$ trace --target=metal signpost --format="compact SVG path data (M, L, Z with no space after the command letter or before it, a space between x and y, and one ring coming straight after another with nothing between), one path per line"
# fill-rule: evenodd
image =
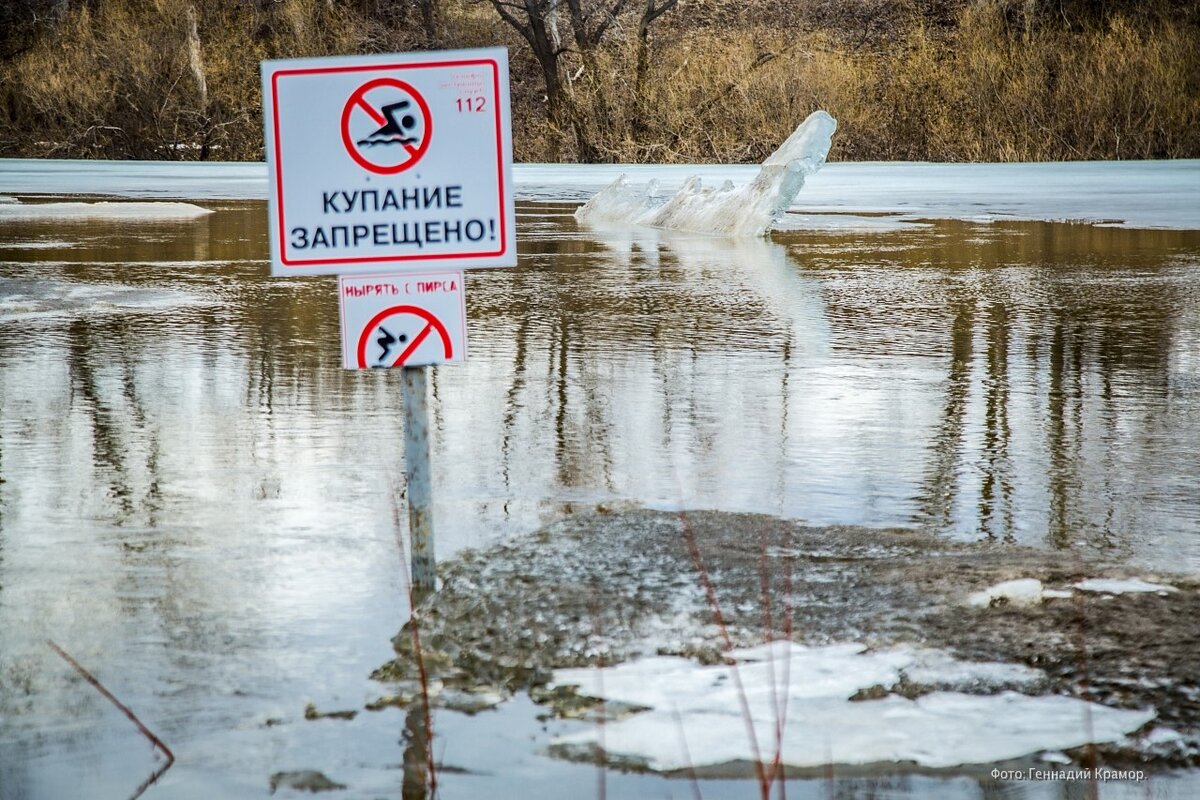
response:
M262 63L263 109L269 181L269 230L272 276L339 274L343 366L350 369L401 368L413 588L422 594L435 588L431 466L429 456L428 365L462 363L467 351L463 268L516 266L507 50L489 49L269 61Z

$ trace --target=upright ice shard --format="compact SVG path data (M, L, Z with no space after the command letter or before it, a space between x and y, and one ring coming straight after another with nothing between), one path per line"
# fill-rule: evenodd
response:
M631 186L623 174L574 213L582 221L617 222L738 237L763 236L790 205L804 184L805 178L818 170L825 162L837 124L835 119L823 110L810 115L764 163L754 180L738 189L729 181L719 187L703 187L698 177L689 178L680 190L664 201L654 195L656 184L652 181L645 187Z

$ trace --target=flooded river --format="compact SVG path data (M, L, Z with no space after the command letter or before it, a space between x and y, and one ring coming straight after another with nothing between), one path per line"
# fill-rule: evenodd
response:
M677 233L584 226L571 212L608 173L562 169L559 183L540 174L518 204L519 267L468 274L469 363L433 372L438 558L504 541L581 512L642 507L762 513L810 524L913 528L954 543L1008 543L1168 573L1200 574L1200 230L1018 220L1007 206L958 212L803 201L768 240L731 241ZM405 714L362 709L384 691L367 676L394 655L390 639L408 617L402 551L405 517L398 374L341 370L335 280L268 278L265 209L253 167L159 193L151 169L136 188L57 166L0 192L101 193L186 196L214 213L193 220L0 219L0 798L129 797L160 764L145 739L45 644L51 638L90 670L174 750L178 760L146 797L265 797L275 773L312 769L348 786L334 797L395 797L403 790ZM587 723L538 719L545 711L521 694L494 712L437 712L434 743L439 760L460 770L443 775L441 797L601 797L596 768L546 756L548 742ZM1049 783L989 791L977 774L873 772L793 780L789 797L1061 797ZM608 796L691 797L687 781L609 770ZM751 780L702 780L704 798L756 796ZM1194 797L1195 772L1163 774L1154 796ZM355 719L304 720L307 703L323 711L358 709ZM1147 797L1145 786L1109 784L1103 797Z

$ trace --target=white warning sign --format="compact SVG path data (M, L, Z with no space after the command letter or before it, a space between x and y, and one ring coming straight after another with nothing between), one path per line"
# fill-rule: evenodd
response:
M341 316L343 367L350 369L392 368L465 362L467 345L464 284L462 272L439 272L435 273L404 273L388 275L344 276L339 279L339 301Z
M271 61L263 62L264 118L269 179L269 229L273 276L386 272L412 269L514 266L516 262L507 50L487 49Z

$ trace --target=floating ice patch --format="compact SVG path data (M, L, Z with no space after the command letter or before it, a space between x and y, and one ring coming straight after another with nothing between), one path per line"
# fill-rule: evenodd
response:
M189 203L175 202L55 202L51 203L28 203L0 204L0 222L19 220L82 220L109 219L125 221L191 220L201 218L213 212L209 210Z
M810 115L762 165L756 177L749 184L736 188L730 180L717 187L703 187L700 178L693 176L673 195L664 201L656 196L657 184L654 180L643 186L631 186L623 174L576 211L576 217L582 221L605 221L739 237L763 236L789 207L804 184L805 178L819 170L827 156L837 124L833 117L822 110Z
M967 601L969 605L983 607L1002 604L1017 606L1030 606L1039 604L1048 599L1071 597L1071 592L1045 589L1039 580L1030 578L1013 580L1000 583L969 596Z
M840 214L811 214L785 213L773 223L771 230L778 231L837 233L887 233L904 230L927 228L932 226L928 223L920 222L895 216L871 216Z
M37 241L0 243L0 248L12 250L30 250L53 249L69 249L73 247L75 243L59 240L41 240Z
M602 669L559 670L553 677L556 685L576 685L586 694L651 710L603 726L603 747L610 754L642 760L659 772L774 758L777 722L783 722L779 756L784 764L800 769L831 764L914 763L933 768L993 762L1093 743L1116 741L1155 718L1155 711L1115 709L1063 696L1034 697L1010 691L986 696L940 691L911 700L895 695L858 702L848 699L862 688L895 685L905 668L918 663L917 652L900 650L866 653L858 644L813 648L779 642L772 646L734 652L737 666L702 666L678 657L656 657ZM600 745L600 730L594 729L558 738L555 744L568 751ZM956 669L966 674L979 666L960 661ZM752 724L755 741L748 734L747 716Z
M1186 741L1185 737L1179 732L1171 728L1163 727L1156 727L1145 736L1143 740L1148 746L1160 746L1166 744L1172 744Z
M1150 583L1139 579L1109 579L1093 578L1084 580L1073 585L1077 590L1089 592L1112 594L1137 593L1163 593L1178 592L1177 588L1170 585Z
M202 300L182 292L160 289L147 289L126 285L73 283L65 281L0 277L0 324L18 321L68 316L75 317L98 314L126 313L132 311L158 311L202 304Z

